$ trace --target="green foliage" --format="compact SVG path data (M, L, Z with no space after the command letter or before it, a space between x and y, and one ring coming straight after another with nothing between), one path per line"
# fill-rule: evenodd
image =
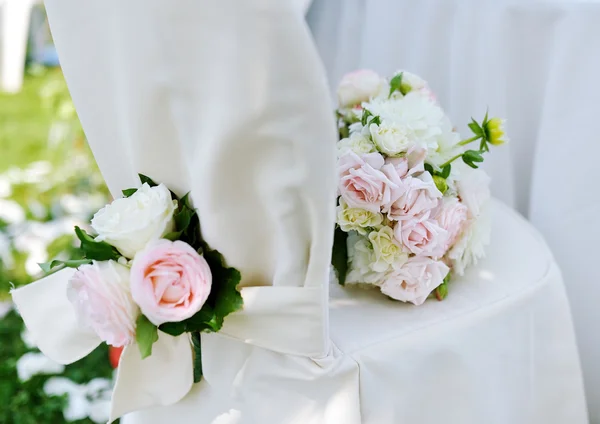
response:
M10 312L0 323L0 377L0 423L13 424L61 424L65 423L62 412L66 403L66 398L46 395L43 390L43 385L51 376L38 375L23 383L18 380L16 365L18 359L24 354L35 349L28 349L21 339L20 335L23 330L22 319L14 312ZM102 345L85 358L73 364L66 367L66 372L60 376L68 378L79 384L84 384L96 377L111 378L112 370L108 361L108 349L106 345ZM72 422L76 424L93 424L91 420L86 419Z
M341 229L340 227L336 226L334 237L334 241L332 255L332 265L336 271L339 284L344 286L348 269L348 261L347 240L348 234Z
M77 237L81 242L80 248L82 251L85 258L88 259L100 261L114 260L118 260L121 255L119 253L114 247L107 243L96 241L93 237L76 225L75 232Z
M37 233L28 226L35 225L47 232L45 226L51 227L55 220L71 216L59 200L64 196L83 199L89 195L99 196L101 204L108 198L108 192L87 145L69 96L68 90L59 70L43 70L35 75L27 75L22 91L16 95L0 94L0 179L10 178L12 192L7 199L18 203L24 209L26 221L17 228L0 219L0 236L9 239L12 263L4 263L0 258L0 300L8 300L10 287L26 285L42 274L33 275L26 264L31 254L26 250L18 250L15 240L24 235L26 241ZM43 386L50 376L35 376L24 384L17 379L16 362L26 352L36 350L27 348L21 339L23 328L22 319L12 311L0 321L0 423L13 424L65 424L62 412L67 400L63 397L47 396L43 391ZM108 348L103 344L87 357L67 367L62 376L82 385L97 377L111 378L113 372L108 359ZM48 257L67 262L71 259L81 257L81 253L74 243L76 239L73 233L45 241ZM28 166L34 168L37 161L42 161L51 169L36 181L25 178ZM75 424L93 424L90 419L76 421ZM78 217L86 222L88 217Z
M158 331L157 327L148 320L148 318L140 314L136 322L136 341L138 345L141 355L142 359L146 358L152 354L152 346L158 339Z

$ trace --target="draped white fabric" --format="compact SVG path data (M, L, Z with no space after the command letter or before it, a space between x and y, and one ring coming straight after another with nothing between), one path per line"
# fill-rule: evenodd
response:
M600 199L596 181L600 148L598 141L598 112L600 61L597 51L600 45L600 1L490 0L315 0L307 17L332 82L338 81L343 73L359 68L371 68L385 75L403 68L419 74L429 81L440 101L459 128L467 135L465 125L471 116L480 119L488 106L493 115L506 117L511 144L494 151L484 165L492 177L492 194L521 211L543 233L563 271L575 321L584 370L592 423L600 423L600 344L595 326L600 317L596 301L600 296L600 278L593 265L599 252L600 228Z
M330 309L327 305L329 262L335 202L335 127L328 100L326 79L298 1L266 0L89 0L47 0L47 7L53 34L72 95L95 156L113 194L134 184L139 171L182 193L190 190L207 241L243 273L244 310L227 318L222 334L202 335L204 380L181 399L183 364L189 364L191 353L185 336L174 339L161 334L156 356L140 362L129 347L120 366L112 415L142 409L124 417L124 424L341 424L433 423L464 424L584 423L586 419L577 353L560 274L543 241L527 223L500 203L494 202L493 240L488 259L453 285L453 294L444 303L430 302L419 308L390 301L375 293L352 293L336 288ZM27 321L43 327L43 302L39 308L21 308ZM72 323L69 313L56 318Z

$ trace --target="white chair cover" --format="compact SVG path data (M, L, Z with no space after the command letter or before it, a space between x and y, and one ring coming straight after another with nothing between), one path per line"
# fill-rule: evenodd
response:
M401 68L417 73L427 79L455 124L467 135L466 124L472 116L480 119L488 106L493 115L506 117L511 144L494 151L483 165L492 177L492 193L527 217L547 239L565 276L565 282L572 308L584 370L591 419L594 424L600 423L600 345L595 324L600 318L597 300L600 296L600 278L594 266L597 257L600 234L600 199L596 182L600 147L598 140L598 113L600 58L595 52L600 44L600 2L576 0L314 0L307 17L332 82L338 81L343 73L359 68L371 68L385 75Z
M479 424L584 423L585 416L578 360L559 272L545 246L528 224L498 203L494 203L494 239L489 258L453 286L455 293L445 303L431 302L417 309L371 293L353 295L336 288L330 311L327 306L329 263L335 198L334 147L336 134L324 75L298 2L277 0L89 0L47 0L51 26L74 101L93 150L113 194L136 183L136 172L142 172L182 193L190 189L207 241L242 271L245 309L228 318L222 333L202 336L205 380L191 387L190 347L186 338L161 335L153 356L141 362L134 345L124 351L115 392L113 417L138 409L124 418L124 424L376 424L415 423ZM60 321L71 337L34 336L46 353L67 363L98 342L78 332L60 290L69 270L15 292L15 299L29 327L48 330ZM77 345L77 354L56 344ZM487 391L498 389L491 402ZM33 290L40 298L26 296ZM548 325L555 318L561 325Z

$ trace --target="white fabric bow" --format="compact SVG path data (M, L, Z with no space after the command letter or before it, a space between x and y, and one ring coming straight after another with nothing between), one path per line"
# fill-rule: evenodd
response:
M227 317L221 333L249 344L266 348L280 353L314 357L323 355L328 349L328 336L325 329L327 290L318 287L247 287L242 289L244 309ZM121 356L111 403L110 423L127 413L155 406L167 406L178 402L189 392L193 384L193 354L188 334L175 338L159 331L159 339L153 346L152 355L142 360L136 343L125 346ZM13 290L11 294L16 306L39 349L48 357L61 364L70 364L86 356L102 342L93 331L80 325L73 307L67 298L67 283L76 270L64 269L27 286Z

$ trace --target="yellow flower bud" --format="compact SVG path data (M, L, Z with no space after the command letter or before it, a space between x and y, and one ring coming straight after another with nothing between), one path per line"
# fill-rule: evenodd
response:
M496 116L485 123L484 129L487 135L488 142L493 145L501 145L508 141L505 134L504 127L504 121Z

